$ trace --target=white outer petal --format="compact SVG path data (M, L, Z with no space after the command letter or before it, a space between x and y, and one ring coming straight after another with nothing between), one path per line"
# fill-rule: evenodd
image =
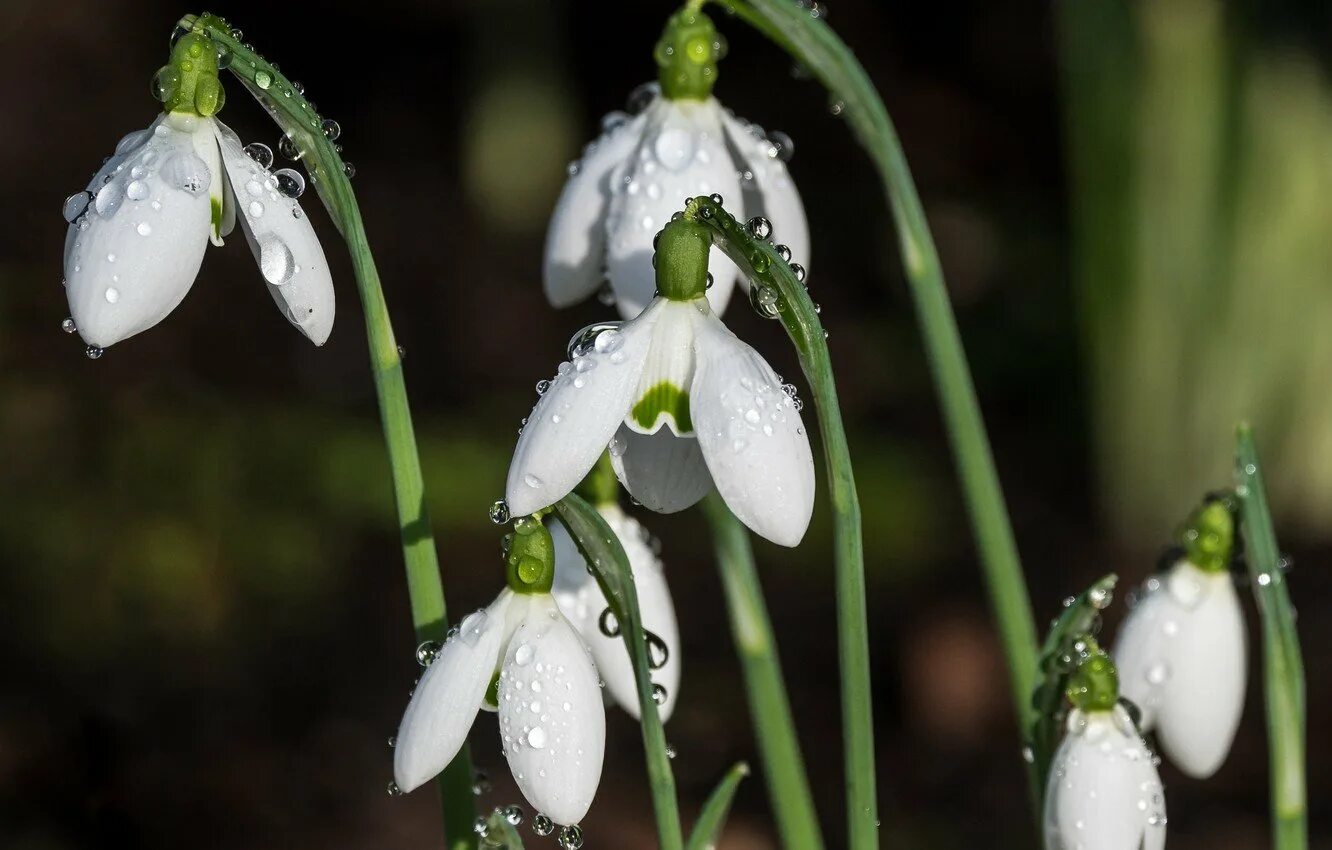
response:
M640 716L637 686L628 652L621 637L608 637L600 629L600 616L609 605L595 580L588 572L586 562L562 524L552 519L549 526L555 545L556 567L556 585L553 592L562 611L575 626L591 650L598 671L606 682L609 695L637 720ZM632 570L644 627L662 640L668 651L666 663L652 673L652 680L666 690L666 700L658 709L663 722L669 719L677 702L681 673L678 621L662 565L648 544L646 530L616 505L599 505L597 509L607 521L624 548Z
M536 595L529 599L527 613L510 640L503 663L499 688L499 722L503 749L519 789L532 806L559 824L576 824L586 815L600 782L605 744L605 713L596 671L587 648L550 595Z
M643 114L646 120L641 140L632 157L611 175L612 196L607 217L607 269L620 313L628 319L638 314L652 298L656 287L652 259L654 238L674 213L683 209L686 198L717 193L735 203L741 198L736 168L725 143L720 106L714 101L673 101L659 97ZM717 247L710 254L709 267L715 282L707 294L715 311L722 312L729 301L738 269Z
M1118 707L1112 712L1070 712L1067 733L1055 755L1048 781L1044 817L1046 850L1159 850L1165 843L1165 802L1159 777L1148 752L1123 709Z
M783 546L797 546L806 531L812 513L815 488L815 473L809 442L799 412L783 390L776 374L757 352L734 335L715 316L699 312L695 324L696 371L690 394L691 416L702 453L718 491L734 514L755 533Z
M791 261L810 269L810 238L807 219L802 200L784 162L772 153L772 144L767 139L755 134L748 123L738 118L728 110L722 110L724 124L732 142L743 159L743 167L753 174L758 204L757 209L745 208L744 215L747 219L761 215L769 220L773 228L772 238L775 243L787 245L791 251Z
M547 231L543 268L543 287L548 300L554 307L566 307L581 301L595 291L603 279L606 260L606 213L611 194L612 171L624 165L638 147L647 117L640 115L627 120L605 133L585 149L575 171L566 182L558 200Z
M198 122L171 115L156 122L147 141L129 139L120 161L101 175L111 179L101 184L85 215L70 226L65 255L65 276L71 312L82 338L91 345L106 347L156 325L182 301L196 278L209 238L210 207L208 190L213 178L207 163L196 154L193 137L201 130Z
M408 792L424 784L444 769L461 748L476 717L499 661L499 656L507 631L506 615L514 594L506 588L488 609L474 612L462 620L458 635L449 639L420 679L401 721L394 749L394 780L402 791Z
M1242 714L1246 685L1247 637L1238 597L1229 573L1207 573L1182 559L1158 579L1161 586L1147 595L1124 622L1115 651L1123 694L1136 702L1140 700L1151 706L1150 717L1144 713L1144 729L1154 724L1163 751L1183 772L1196 778L1209 777L1225 762Z
M644 435L623 425L609 445L612 466L619 481L637 502L657 513L678 512L694 505L711 490L713 483L696 437L678 437L668 428L661 428L655 435Z
M607 334L617 333L618 347L596 350L577 358L575 364L562 363L556 377L534 407L519 438L507 477L506 500L513 516L527 515L566 496L593 466L623 420L634 399L658 311L650 309L637 319L626 323L617 331L605 331L596 339L599 349L611 338Z
M226 175L245 236L272 297L285 317L316 345L323 345L331 333L335 316L335 294L327 261L318 237L297 201L280 194L271 172L247 155L239 137L219 121L215 121L216 137L225 165Z

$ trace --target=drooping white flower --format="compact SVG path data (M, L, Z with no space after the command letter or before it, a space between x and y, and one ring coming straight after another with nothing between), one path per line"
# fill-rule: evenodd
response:
M488 608L469 614L441 648L417 685L400 725L394 749L394 781L404 793L416 789L444 769L461 748L498 672L496 696L502 747L516 783L529 804L559 824L577 824L587 813L599 784L605 748L605 715L598 675L587 648L550 593L517 593L506 587Z
M783 161L792 149L788 138L769 138L762 129L734 116L712 97L673 99L654 91L650 103L636 116L619 113L606 117L604 134L586 148L580 161L572 166L547 232L543 277L546 296L555 307L569 306L588 297L607 279L622 317L633 318L650 302L655 288L651 259L654 236L690 196L720 194L740 220L761 215L771 221L774 237L789 247L793 259L808 269L810 244L807 221L801 199ZM711 266L714 282L707 294L715 313L726 310L739 269L717 248L713 248Z
M1055 755L1047 783L1044 817L1045 850L1159 850L1165 846L1166 812L1162 786L1152 758L1124 708L1117 705L1108 710L1073 709L1068 717L1066 734Z
M1212 775L1224 761L1238 728L1245 698L1247 639L1239 598L1228 570L1203 570L1185 557L1146 584L1146 594L1126 618L1113 653L1119 669L1122 693L1141 709L1143 730L1154 728L1164 753L1184 772L1199 779Z
M558 520L553 518L547 523L554 541L556 573L552 592L561 608L591 649L597 669L606 683L608 694L636 719L641 714L635 677L628 653L612 615L607 615L608 602L568 532ZM659 711L662 721L669 719L675 707L681 675L678 621L661 562L649 545L646 529L612 502L595 506L623 546L631 568L644 628L661 642L649 644L650 663L654 664L653 681L665 691Z
M73 325L94 352L155 326L183 300L196 278L209 239L220 246L238 218L271 294L286 318L317 345L322 345L330 334L335 314L334 291L322 246L290 187L304 182L294 171L280 179L248 154L236 135L218 119L182 111L162 113L147 129L125 136L85 190L68 198L63 212L70 223L64 253L65 281Z
M531 513L569 494L608 446L615 468L627 490L646 507L664 513L692 506L714 485L736 516L759 535L784 546L798 545L809 523L814 498L814 468L809 443L797 406L765 359L726 328L702 296L683 301L658 296L639 316L616 329L603 330L591 344L563 364L535 406L521 434L509 470L506 491L507 504L515 515Z

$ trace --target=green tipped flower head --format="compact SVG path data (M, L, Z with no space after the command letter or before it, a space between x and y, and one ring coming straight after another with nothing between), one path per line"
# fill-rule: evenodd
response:
M663 96L673 100L704 100L709 97L718 74L718 61L726 54L725 38L719 34L709 17L696 9L687 6L670 17L654 50L654 57L659 68L659 80Z
M1185 547L1188 560L1200 569L1209 572L1221 572L1228 569L1233 551L1235 531L1234 513L1228 499L1222 498L1208 498L1192 515L1180 533L1180 542Z
M197 33L189 33L179 38L173 46L169 63L161 68L154 77L152 89L155 97L162 102L166 112L193 114L204 117L212 116L221 110L225 102L225 92L218 78L217 54L211 40Z
M658 236L654 258L657 291L664 298L676 301L688 301L704 296L707 286L709 252L712 244L710 232L705 226L681 217L669 222Z
M1075 707L1084 711L1109 711L1116 705L1119 693L1118 671L1110 658L1090 636L1083 639L1085 648L1080 651L1076 669L1070 674L1066 695Z
M515 521L514 531L505 537L506 566L506 582L515 593L529 594L549 593L553 584L554 572L554 548L550 534L538 518L527 516Z

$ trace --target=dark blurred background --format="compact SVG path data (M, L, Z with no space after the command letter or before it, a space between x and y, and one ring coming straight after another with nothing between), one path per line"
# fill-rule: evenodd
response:
M149 84L182 6L160 0L6 0L0 10L0 171L0 783L0 846L14 850L99 847L394 848L438 846L440 831L433 795L386 796L392 734L417 671L383 448L351 271L323 209L305 198L337 275L341 315L328 346L315 350L278 316L242 243L210 250L193 292L165 323L90 362L61 328L62 199L82 186L119 138L153 119ZM940 246L1042 624L1065 597L1111 569L1137 583L1202 491L1229 483L1231 427L1240 416L1256 422L1292 576L1309 678L1313 846L1328 847L1332 582L1322 565L1332 550L1332 238L1332 12L1319 0L1252 5L1190 0L877 4L840 0L828 17L865 63L895 117ZM500 494L517 427L571 332L608 312L595 302L559 314L545 307L539 277L544 226L570 161L635 85L654 76L650 50L671 4L382 1L374 4L212 3L337 121L402 343L449 600L455 613L489 602L502 577L487 507ZM969 532L884 207L872 170L816 84L738 21L717 18L731 45L716 93L742 116L795 138L793 169L814 231L810 284L829 328L866 521L884 846L1032 848L1019 746ZM684 689L669 731L684 810L690 817L728 764L756 756L718 584L700 517L644 517L660 538L683 624ZM796 552L757 548L818 804L833 847L843 836L829 522L822 501L809 537ZM1257 678L1230 761L1206 784L1165 766L1172 849L1267 847L1266 750ZM585 824L589 848L653 846L639 736L627 716L612 712L603 789ZM723 849L776 846L760 778L743 785ZM736 302L726 319L790 377L799 374L781 330ZM486 715L473 735L473 754L495 783L486 806L518 801ZM247 139L275 143L279 133L235 82L223 117Z

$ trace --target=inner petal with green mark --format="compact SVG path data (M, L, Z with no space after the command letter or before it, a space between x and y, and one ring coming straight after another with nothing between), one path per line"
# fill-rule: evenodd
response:
M693 332L690 313L696 309L690 303L660 302L660 316L653 330L636 398L625 421L629 428L643 434L654 434L665 424L676 436L693 436L689 391L694 373Z

